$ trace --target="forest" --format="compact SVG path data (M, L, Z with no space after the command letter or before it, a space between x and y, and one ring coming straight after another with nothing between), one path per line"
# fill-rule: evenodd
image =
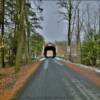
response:
M60 2L56 3L59 5L59 13L63 16L61 20L59 22L63 21L64 19L67 23L67 51L68 59L73 62L75 61L73 59L74 57L76 55L75 59L77 59L76 63L81 63L87 65L96 66L100 66L100 2L98 1L92 1L70 0L57 0ZM73 41L76 46L76 53L74 56L72 49L74 48L72 44L73 44ZM93 2L97 4L93 6L91 5Z
M33 100L35 97L41 99L41 96L44 100L48 99L49 94L51 100L54 95L54 100L59 98L61 99L64 95L64 100L66 96L68 100L70 98L73 100L83 100L84 98L90 100L98 100L99 96L100 92L96 90L100 90L97 86L98 84L100 88L100 4L99 0L61 0L0 0L0 100L13 100L10 98L16 96L22 92L22 96L26 98L29 98L29 100ZM60 49L64 56L58 56L54 58L44 58L43 51L44 47L47 42L45 38L46 34L50 37L56 36L66 35L63 42L58 40L53 41L55 49L58 42ZM49 27L48 19L46 15L48 14L48 17L51 17L53 15L50 15L52 10L54 10L53 14L57 17L57 13L60 17L61 18L53 18L58 20L56 29L54 25L50 24L53 28L53 29ZM61 31L61 34L56 33L52 35L52 34L45 33L44 30L48 30L48 27L50 32L56 31L55 30ZM58 24L63 22L64 20L65 24L61 26L66 28L66 31L63 35L63 28L61 30ZM51 4L55 4L56 8L57 8L57 12L55 10L51 5L49 5L49 1L53 1ZM43 22L47 19L47 23L45 23L45 27L43 27ZM21 89L26 86L24 94ZM92 4L96 3L95 7L92 6L90 2L92 2ZM42 6L44 2L46 7ZM45 7L49 8L48 11ZM54 21L52 18L51 23ZM86 67L80 67L84 65ZM18 99L12 99L15 100L20 100ZM51 52L53 53L53 49ZM27 84L25 83L30 82Z
M35 8L35 11L33 7L32 9L31 3L27 0L0 0L0 66L4 68L7 66L15 66L15 69L16 71L19 70L20 67L19 66L23 64L27 64L32 62L32 55L38 55L41 53L42 47L44 43L44 39L42 35L39 34L41 33L37 33L36 29L38 28L42 29L41 25L40 24L41 19L42 21L41 11L42 13L42 8L34 4Z
M32 55L33 55L37 56L41 54L42 47L45 41L42 35L36 31L37 28L41 29L43 28L41 25L41 21L43 21L43 15L42 17L43 8L38 4L41 4L43 0L32 0L34 1L28 0L0 0L0 66L3 68L8 65L12 66L15 65L15 70L19 70L19 66L23 64L31 63L32 59ZM66 20L68 24L67 27L68 30L66 35L67 39L67 47L66 51L68 56L68 60L73 61L73 56L72 51L71 53L73 37L75 37L76 47L77 61L78 63L82 63L88 65L94 65L92 66L98 65L96 64L100 62L100 4L98 4L98 6L95 10L91 11L91 4L90 6L88 2L86 5L86 8L82 10L80 7L82 1L64 0L57 0L57 4L59 7L59 13L63 16L62 20ZM82 34L83 32L85 36L81 38ZM32 7L32 3L34 4L35 8ZM69 52L67 49L71 49L70 50ZM66 10L61 10L64 9Z

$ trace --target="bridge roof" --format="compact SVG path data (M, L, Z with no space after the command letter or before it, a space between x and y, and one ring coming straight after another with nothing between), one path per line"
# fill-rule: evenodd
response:
M48 43L47 44L46 42L45 47L50 46L56 47L55 46L55 44L50 42Z

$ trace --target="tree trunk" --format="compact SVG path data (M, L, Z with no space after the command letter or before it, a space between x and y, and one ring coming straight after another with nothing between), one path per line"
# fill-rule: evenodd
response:
M25 0L19 1L21 0L15 0L17 1L17 5L18 9L17 7L18 11L18 18L19 24L18 22L19 26L18 25L19 29L17 35L17 49L16 60L16 64L15 71L17 72L20 68L21 62L22 64L23 50L24 42L25 28L24 22L25 20L25 10L24 12L25 8Z
M28 11L29 9L27 5L26 4L25 11L25 19L26 31L25 29L26 33L25 40L26 41L25 44L25 49L26 59L27 63L31 63L31 59L30 46L30 22L28 20ZM29 2L28 1L28 3L29 3Z
M99 5L99 36L100 34L100 3Z
M68 47L70 50L68 54L68 60L72 61L71 60L71 34L72 36L71 31L71 26L72 14L72 2L73 1L69 0L69 4L68 17Z
M1 39L2 43L1 54L1 65L4 69L5 65L4 58L5 53L4 52L4 21L5 9L5 0L1 0Z
M77 22L77 44L76 42L77 48L77 63L80 63L81 62L80 53L80 31L79 18L79 10L78 8L77 19L78 17Z

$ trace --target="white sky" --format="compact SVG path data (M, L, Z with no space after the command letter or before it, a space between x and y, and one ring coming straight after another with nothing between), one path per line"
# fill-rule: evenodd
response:
M58 40L66 40L67 38L67 25L65 21L63 21L59 23L57 22L62 18L61 16L58 12L57 0L45 0L42 2L42 6L44 10L43 13L44 21L42 22L43 30L42 29L41 33L44 37L47 42L51 42L56 40L60 41ZM97 9L99 1L100 0L87 0L89 1L85 0L82 0L80 7L82 9L86 9L86 3L90 3L89 4L91 7L90 11L92 12L93 10Z

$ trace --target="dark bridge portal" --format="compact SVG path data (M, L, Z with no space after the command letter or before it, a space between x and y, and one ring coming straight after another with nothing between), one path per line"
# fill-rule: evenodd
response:
M45 47L44 47L44 55L46 58L51 57L53 58L56 57L56 48L55 45L53 43L49 43L45 45ZM48 52L49 52L49 55ZM50 52L49 52L50 51ZM51 53L52 52L52 53ZM51 53L51 54L50 53Z

